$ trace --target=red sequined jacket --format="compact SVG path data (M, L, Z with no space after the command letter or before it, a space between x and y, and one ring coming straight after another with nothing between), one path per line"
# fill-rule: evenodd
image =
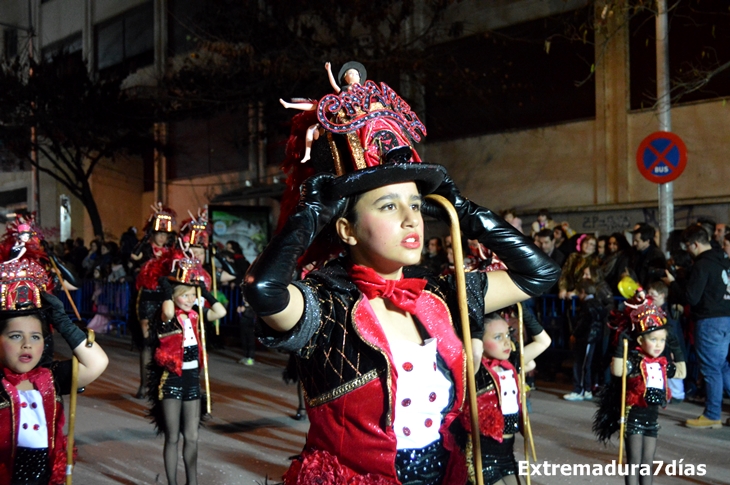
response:
M25 376L41 394L48 430L49 458L51 473L50 485L57 485L65 482L66 453L66 438L63 433L63 429L65 420L61 396L56 387L57 375L67 373L70 381L70 366L64 365L59 365L54 367L54 372L44 367L38 367L29 372ZM18 392L14 384L9 381L8 376L18 378L20 377L8 369L2 369L2 389L0 393L0 484L9 484L12 478L20 420L20 400Z
M499 377L493 367L497 364L505 370L511 370L517 382L517 389L520 389L519 384L518 371L509 361L497 361L483 357L475 378L477 390L477 401L480 433L501 443L503 439L504 425L504 418L501 407L501 383ZM459 421L467 432L471 432L471 424L469 406L467 402ZM517 398L521 416L521 404L519 393Z
M305 300L304 316L295 328L284 334L277 334L266 327L259 329L264 333L260 338L265 345L296 351L298 372L305 392L308 414L311 424L304 451L284 477L286 484L320 483L349 483L350 478L364 484L398 483L395 467L396 439L393 427L397 378L402 369L395 368L387 339L370 305L349 278L341 261L337 260L312 273L303 281L295 283L302 289ZM440 429L445 448L452 451L443 484L458 485L466 482L466 467L463 456L448 428L461 412L464 403L465 385L465 362L461 342L454 329L456 314L455 291L451 277L428 278L428 284L416 302L415 320L421 324L423 338L438 337L437 352L445 374L452 382L452 397ZM483 314L483 299L486 292L486 278L483 273L472 273L468 275L469 306L475 320L481 320L475 315ZM345 481L341 482L334 477L344 477Z
M665 357L652 358L648 357L640 351L629 358L633 361L634 368L633 371L627 377L626 404L629 406L642 407L644 408L648 406L645 400L647 372L647 363L656 363L660 364L663 378L666 402L671 399L671 393L667 383L667 361Z
M191 321L196 340L200 346L200 331L198 323L199 317L198 308L196 305L189 313L175 307L175 317L169 322L159 323L157 329L159 341L159 345L155 350L154 357L155 363L166 370L179 376L182 375L182 366L184 353L183 338L184 340L183 323L182 316L187 316ZM202 366L202 352L198 352L198 356L200 365Z

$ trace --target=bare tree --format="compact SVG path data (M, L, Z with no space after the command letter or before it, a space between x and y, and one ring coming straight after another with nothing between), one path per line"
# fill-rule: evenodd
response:
M91 77L82 62L74 56L62 53L50 62L16 61L0 69L0 143L18 159L34 166L40 171L48 174L63 185L84 204L96 235L103 235L103 225L90 183L94 170L102 160L113 160L121 155L139 154L153 149L150 122L144 104L129 98L120 89L120 81L114 79L98 80ZM30 154L34 152L38 154L38 161ZM36 136L31 136L31 130L35 130Z

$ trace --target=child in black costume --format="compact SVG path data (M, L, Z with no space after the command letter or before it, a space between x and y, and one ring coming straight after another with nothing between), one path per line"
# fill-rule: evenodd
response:
M503 484L510 485L519 483L517 477L517 464L513 454L514 436L520 429L521 413L518 354L514 351L514 344L510 337L510 330L506 321L498 313L490 313L484 316L484 332L482 340L473 339L474 357L481 356L476 375L477 395L482 461L482 471L485 485ZM533 340L524 347L524 360L527 371L534 368L534 360L550 346L552 340L536 320L525 320L525 328ZM471 430L470 414L468 404L458 422L467 430ZM473 470L470 469L470 480L475 483ZM468 454L472 449L467 445Z
M164 459L168 484L173 485L177 484L178 442L181 431L184 439L183 456L188 485L197 485L197 448L198 430L201 414L200 367L205 364L201 351L200 314L207 322L225 317L227 311L206 288L203 282L203 269L198 260L186 257L173 260L174 275L160 278L159 285L164 296L161 309L152 321L151 332L157 343L154 350L154 358L150 366L149 389L149 398L153 405L150 414L159 432L165 434ZM198 307L197 288L211 307L200 311Z
M108 358L99 345L88 341L85 333L73 324L65 312L60 300L46 291L50 286L50 279L41 264L22 256L18 259L0 264L0 290L2 294L0 310L0 483L14 485L58 485L65 483L67 466L66 449L67 442L64 433L64 413L61 395L70 393L72 384L72 361L53 361L53 340L50 333L49 325L65 339L78 361L77 387L86 386L100 376L108 364Z
M648 467L651 471L655 453L658 429L658 409L665 406L671 397L667 384L669 378L675 377L676 367L662 355L667 341L668 329L664 312L653 304L652 300L646 298L641 288L636 295L626 303L627 307L623 315L624 322L618 326L623 332L611 366L612 376L621 377L624 371L623 350L622 340L631 335L626 366L626 420L625 433L627 460L629 472L625 480L627 485L652 485L652 473L641 472ZM607 442L613 433L619 429L621 380L615 378L608 390L602 394L600 407L594 418L593 430L601 441Z

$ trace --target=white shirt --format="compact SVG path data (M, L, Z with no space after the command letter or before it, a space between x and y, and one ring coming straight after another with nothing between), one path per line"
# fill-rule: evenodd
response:
M48 448L48 433L46 419L40 392L36 390L18 390L20 402L20 424L18 432L18 447L41 449Z
M389 342L397 375L394 416L394 429L397 440L397 449L414 449L422 448L440 439L439 429L442 421L441 411L449 404L451 383L443 374L437 365L437 338L432 338L425 341L423 345L401 340Z

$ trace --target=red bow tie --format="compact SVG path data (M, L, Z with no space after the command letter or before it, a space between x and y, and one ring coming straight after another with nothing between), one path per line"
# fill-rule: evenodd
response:
M665 366L667 365L667 361L665 357L664 356L660 356L656 358L649 357L644 354L643 360L646 364L657 363L662 364L660 365Z
M486 368L493 369L497 366L501 367L505 370L509 370L512 364L507 360L502 360L483 357L482 362Z
M3 368L4 377L9 383L15 387L21 382L27 380L33 382L40 371L40 367L36 367L28 372L21 374L14 373L14 372L7 368Z
M426 281L422 279L412 278L403 278L396 280L387 280L383 278L370 268L354 264L349 268L348 272L353 281L362 293L369 299L380 297L388 299L397 307L410 313L415 313L416 301L426 285Z

